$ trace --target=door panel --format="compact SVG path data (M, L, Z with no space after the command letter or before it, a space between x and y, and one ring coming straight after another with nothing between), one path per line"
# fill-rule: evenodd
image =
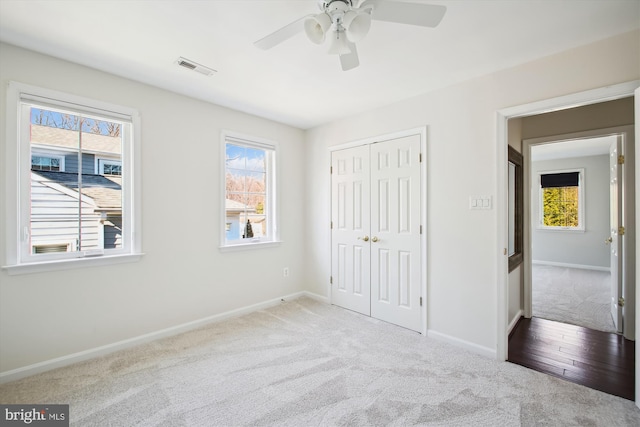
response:
M421 316L420 299L421 279L420 252L420 196L421 192L420 177L420 137L415 135L371 145L372 158L375 159L371 172L371 185L373 189L371 201L371 242L372 270L371 281L372 295L376 296L371 302L371 316L414 330L419 331Z
M610 246L611 290L611 314L616 328L618 332L622 332L623 322L623 308L619 303L619 298L623 296L622 258L622 236L619 235L619 227L622 226L622 210L621 206L622 198L622 165L618 165L618 157L622 152L622 137L618 136L615 141L610 147L610 223L611 233L609 239Z
M370 316L370 246L369 241L370 217L369 184L369 151L367 146L332 152L332 277L333 283L331 297L332 303Z

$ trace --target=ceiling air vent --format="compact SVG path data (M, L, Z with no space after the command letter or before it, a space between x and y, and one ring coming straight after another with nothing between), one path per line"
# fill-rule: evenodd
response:
M180 66L197 72L207 76L210 76L217 72L217 71L213 69L197 63L182 57L179 57L176 63Z

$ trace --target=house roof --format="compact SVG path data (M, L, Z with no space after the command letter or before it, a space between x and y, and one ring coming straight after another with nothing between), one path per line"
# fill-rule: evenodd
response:
M76 131L40 125L31 124L31 143L33 144L49 146L59 148L78 149L78 135ZM120 137L113 137L104 135L82 132L82 150L85 152L111 154L120 156L122 141Z
M81 193L93 199L98 210L121 210L122 206L121 176L108 176L89 174L82 174L82 188ZM32 171L32 173L39 175L48 180L55 182L73 190L77 191L78 187L78 174L74 173L51 171Z
M231 199L227 199L226 198L225 203L226 212L229 213L255 212L255 208L252 208L240 202Z

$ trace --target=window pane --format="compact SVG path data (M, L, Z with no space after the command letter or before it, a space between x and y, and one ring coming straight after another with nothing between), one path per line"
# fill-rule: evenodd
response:
M265 151L261 149L247 148L245 153L246 161L246 169L254 171L265 171Z
M566 187L543 188L543 225L554 227L579 227L579 219L578 215L579 207L578 201L579 187Z
M30 197L31 207L30 229L32 253L36 254L53 252L37 248L64 248L68 251L89 251L118 248L122 248L122 170L120 164L122 160L122 147L121 124L59 110L30 106L30 145L32 154L31 189ZM96 153L107 153L114 158L114 163L106 166L109 177L95 173ZM61 167L64 160L64 171Z

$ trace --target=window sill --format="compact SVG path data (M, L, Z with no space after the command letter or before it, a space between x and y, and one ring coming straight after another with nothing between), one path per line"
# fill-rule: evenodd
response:
M138 253L139 254L116 255L85 258L78 258L43 262L4 266L1 268L11 275L17 275L44 272L65 270L89 267L110 265L126 263L138 262L144 254Z
M279 241L269 241L267 242L258 242L244 243L232 245L220 246L219 249L222 252L230 252L247 250L260 249L274 247L278 246L283 242Z
M564 227L552 227L538 226L537 229L538 231L551 232L562 232L579 233L583 233L585 232L585 228L579 228L581 227L576 228Z

